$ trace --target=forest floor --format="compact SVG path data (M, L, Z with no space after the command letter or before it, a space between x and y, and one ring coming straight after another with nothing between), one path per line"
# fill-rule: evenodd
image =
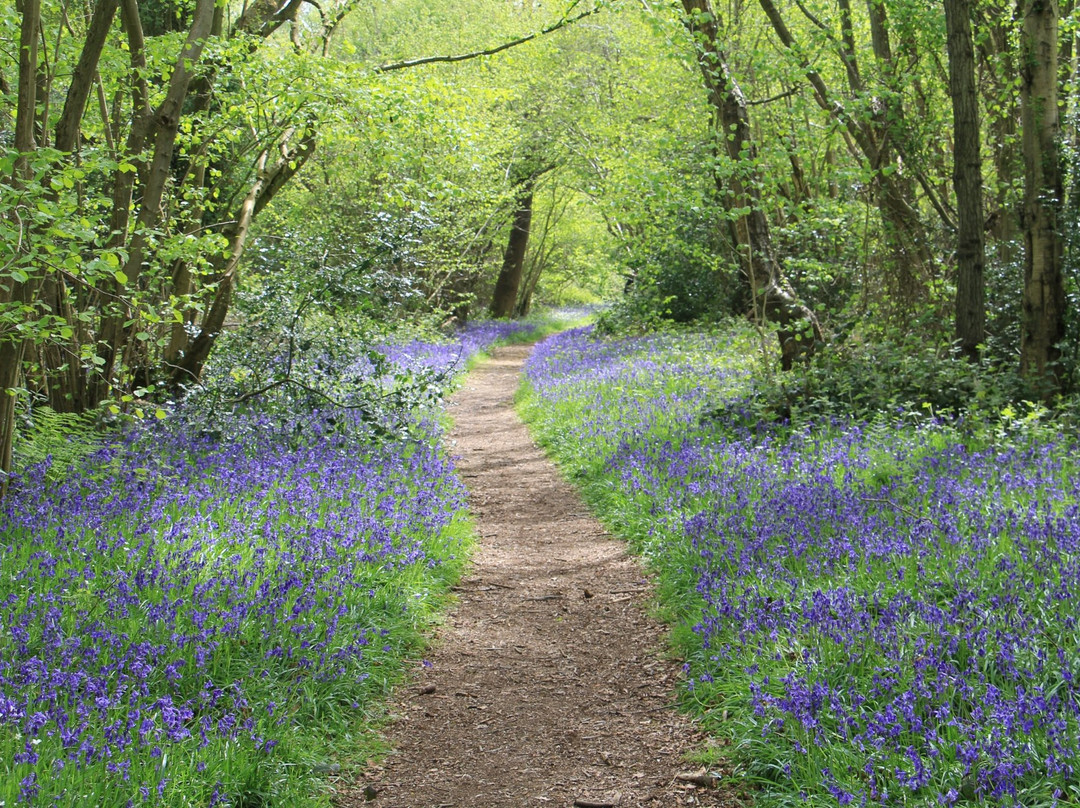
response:
M589 514L579 495L535 445L512 407L528 346L508 346L472 371L451 402L455 425L450 438L477 523L478 541L469 571L456 589L457 600L413 684L399 691L387 735L392 754L335 799L341 808L365 805L413 808L559 806L734 806L745 802L726 788L711 788L710 777L684 757L705 742L701 732L672 706L682 667L666 654L664 627L646 613L652 590L640 563Z

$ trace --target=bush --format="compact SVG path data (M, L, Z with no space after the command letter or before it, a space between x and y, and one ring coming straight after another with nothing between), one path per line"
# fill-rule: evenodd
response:
M999 409L1009 403L1031 398L1021 380L1015 373L983 363L969 363L954 346L941 349L911 340L885 341L872 344L851 341L826 347L806 365L798 366L790 373L760 379L755 386L754 404L758 415L768 420L832 416L860 418L917 413L941 416L958 417L972 410Z

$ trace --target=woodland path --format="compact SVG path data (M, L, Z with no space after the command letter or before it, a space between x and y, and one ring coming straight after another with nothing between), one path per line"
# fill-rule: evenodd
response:
M336 803L344 808L391 806L395 808L523 808L527 806L635 806L734 805L732 795L678 778L695 769L682 756L703 738L691 721L670 708L680 668L665 656L664 629L644 611L651 590L639 563L588 514L581 498L534 443L513 409L513 399L529 346L508 346L471 372L451 401L455 426L450 436L477 524L478 542L469 571L457 587L458 599L428 656L433 665L421 671L409 689L398 694L396 717L386 731L394 752Z

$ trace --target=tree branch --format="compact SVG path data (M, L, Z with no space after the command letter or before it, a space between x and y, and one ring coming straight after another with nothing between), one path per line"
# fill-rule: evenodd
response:
M809 21L818 28L828 33L832 40L831 32L828 26L819 20L804 4L801 0L795 0L796 4L798 7Z
M958 228L952 211L946 200L939 198L933 189L928 179L923 171L916 170L912 172L920 186L923 190L935 211L939 216L944 226L951 232L955 232Z
M544 35L552 33L600 11L603 6L598 6L582 12L572 17L564 16L557 22L541 30L491 48L462 54L425 57L386 64L375 68L375 73L382 73L434 63L451 63L463 61L485 56L490 56L525 43ZM571 9L578 4L576 0Z
M781 93L765 99L755 100L747 100L745 105L750 106L765 105L791 96L797 93L798 89L799 88L793 87Z
M64 153L72 151L77 139L81 119L97 73L98 62L118 7L118 0L102 0L95 7L78 63L73 73L62 112L55 129L54 142L56 148Z

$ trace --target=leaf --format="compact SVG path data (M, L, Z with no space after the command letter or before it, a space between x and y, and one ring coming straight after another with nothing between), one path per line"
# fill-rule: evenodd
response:
M121 270L119 269L114 272L114 277L117 283L121 285L125 285L128 281L128 276Z

